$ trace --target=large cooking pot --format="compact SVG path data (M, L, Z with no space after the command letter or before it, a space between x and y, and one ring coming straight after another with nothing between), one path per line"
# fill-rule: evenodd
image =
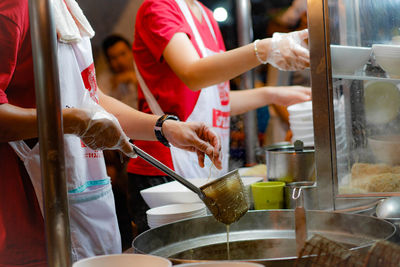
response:
M258 262L268 266L292 266L296 258L294 223L294 210L263 210L259 211L250 211L237 222L230 226L230 260L244 260ZM143 253L156 255L168 258L175 263L179 263L209 260L227 260L226 239L227 241L226 226L218 222L211 216L204 216L165 225L146 231L134 239L133 246L135 253ZM321 211L307 211L307 224L309 237L313 234L317 233L342 244L351 249L361 249L368 248L376 239L388 239L393 238L396 230L393 224L380 219L369 216Z

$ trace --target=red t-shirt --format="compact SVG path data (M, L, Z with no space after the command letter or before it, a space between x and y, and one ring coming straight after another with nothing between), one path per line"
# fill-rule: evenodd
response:
M136 16L135 33L133 47L133 52L136 64L147 85L151 91L164 113L177 115L183 122L187 119L195 107L200 91L194 92L187 87L175 74L165 61L162 58L163 51L175 33L182 32L187 34L199 54L201 54L190 27L186 21L177 3L173 0L145 0L138 11ZM203 6L210 20L216 36L218 44L216 44L204 18L199 22L194 15L194 21L206 47L214 52L225 51L224 42L217 23L213 18L211 11ZM159 142L141 141L135 141L136 145L167 165L171 168L173 168L172 160L170 150ZM130 160L127 170L131 173L146 175L166 175L140 158ZM140 87L138 91L139 110L147 113L151 112Z
M22 163L8 143L0 143L0 246L0 267L24 266L37 267L47 266L46 257L44 223L30 179ZM0 104L9 103L20 107L29 108L35 107L35 99L31 42L29 30L28 0L1 0L0 6Z

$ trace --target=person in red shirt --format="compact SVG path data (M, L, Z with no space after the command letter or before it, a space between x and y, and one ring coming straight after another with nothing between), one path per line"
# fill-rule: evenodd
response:
M229 117L272 103L287 105L310 100L311 90L301 86L276 88L264 87L250 90L230 92L228 80L233 78L263 63L269 63L281 69L290 70L304 69L309 66L309 51L300 44L308 36L306 31L287 34L276 34L273 38L258 40L251 44L226 52L223 40L217 23L213 18L212 12L197 0L145 0L139 9L136 18L133 51L137 69L136 73L140 86L138 92L139 110L155 114L170 113L176 115L183 121L201 121L211 126L221 136L223 169L219 171L212 169L212 177L218 177L227 172L228 168L229 136ZM137 224L140 232L147 229L145 210L149 209L140 195L140 190L167 181L163 173L138 158L128 162L130 204L133 221ZM201 169L193 165L196 159L192 156L154 142L138 141L138 145L185 177L190 178L209 177L211 162L206 161L207 168Z
M80 31L72 42L65 36L57 20L58 50L61 93L62 97L66 169L67 174L74 173L73 178L82 176L82 181L73 179L67 175L68 194L70 202L70 217L73 248L73 260L104 253L117 253L121 251L120 247L106 248L107 244L120 244L118 231L113 235L116 225L114 202L100 202L100 198L77 204L71 204L82 200L81 196L95 194L100 190L108 195L108 199L112 199L112 194L109 189L110 180L106 175L100 181L91 176L105 173L104 161L100 149L118 149L131 156L134 154L123 129L131 139L157 140L155 133L154 126L159 117L142 113L131 108L97 90L89 39L90 34L81 36ZM42 196L36 194L34 172L27 163L20 160L16 152L19 144L34 152L37 147L37 126L31 41L29 26L28 0L2 0L0 6L0 94L0 265L9 267L20 266L38 267L47 266L45 245L43 218L41 212L42 201L37 201ZM162 127L163 141L168 141L177 146L197 152L199 156L199 164L203 164L205 153L220 167L218 137L207 127L200 123L188 123L166 120ZM69 15L80 15L80 8L77 13L69 12L78 8L74 1L54 0L53 4L58 8L62 7ZM83 218L77 217L81 203L87 213L98 213L106 219L90 218L80 228L78 223ZM67 102L84 103L79 107L65 107ZM83 63L85 68L79 69L77 58L88 61ZM97 227L99 235L84 235ZM115 114L121 124L112 116L108 112ZM75 5L66 7L66 2ZM74 239L82 235L84 239ZM90 250L93 246L99 250ZM108 224L101 220L113 222ZM103 233L111 234L104 237ZM91 29L89 24L86 29Z

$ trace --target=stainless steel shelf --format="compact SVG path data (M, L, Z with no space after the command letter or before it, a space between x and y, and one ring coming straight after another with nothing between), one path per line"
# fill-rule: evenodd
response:
M333 73L331 78L338 79L357 80L367 80L384 81L388 81L398 83L400 83L400 78L379 77L375 76L369 76L363 73L357 73L353 75L345 74L337 74Z

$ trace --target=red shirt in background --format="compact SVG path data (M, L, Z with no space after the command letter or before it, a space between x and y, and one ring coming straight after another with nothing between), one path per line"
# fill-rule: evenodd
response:
M8 143L0 143L0 267L28 266L32 267L47 266L45 244L44 223L30 179L22 163ZM31 42L29 30L28 0L0 0L0 104L7 103L26 108L35 108L35 99Z
M200 91L194 92L187 87L175 74L162 57L165 48L175 33L182 32L188 35L200 56L201 53L195 40L193 34L178 5L174 0L145 0L138 11L136 16L135 33L133 48L134 58L140 73L143 77L148 87L154 96L164 113L178 116L180 120L185 121L195 107ZM224 42L217 23L213 18L212 12L203 5L212 24L219 45L217 46L211 34L204 17L200 23L194 16L194 21L207 48L216 52L225 51ZM155 141L135 141L135 144L171 168L173 168L172 160L170 150L159 142ZM165 174L152 166L140 158L130 159L127 170L131 173L152 176ZM144 97L142 90L138 89L139 110L147 113L151 113L150 109Z

